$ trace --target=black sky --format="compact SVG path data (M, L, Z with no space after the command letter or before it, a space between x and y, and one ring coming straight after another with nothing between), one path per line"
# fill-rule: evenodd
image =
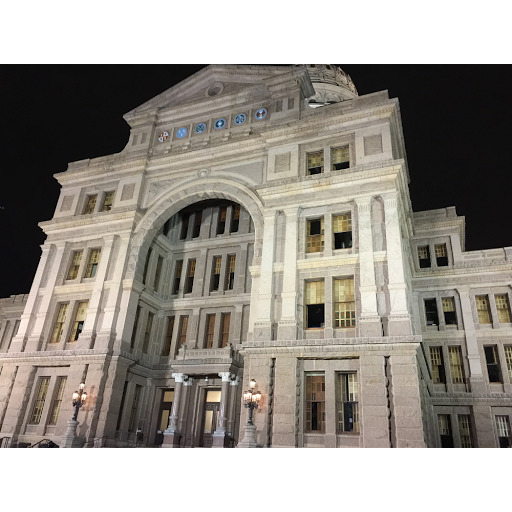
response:
M29 292L45 237L37 223L52 218L59 193L59 185L52 175L66 170L68 162L116 153L123 149L129 137L129 128L122 115L204 67L199 65L154 65L122 66L92 65L18 66L2 65L0 84L0 148L2 159L0 194L0 265L0 297ZM512 138L512 67L503 65L345 65L341 67L352 76L360 95L388 89L391 97L399 97L411 180L411 197L414 211L455 206L458 214L466 216L466 250L512 246L512 231L509 226L512 183L509 156Z

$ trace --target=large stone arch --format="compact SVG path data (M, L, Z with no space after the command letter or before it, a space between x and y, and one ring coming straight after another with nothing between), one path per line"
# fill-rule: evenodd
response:
M258 262L261 257L263 218L262 212L263 206L257 194L245 186L226 179L218 178L214 180L210 179L202 179L179 185L164 192L148 210L135 229L130 248L125 279L134 279L137 272L142 276L143 262L151 243L166 220L190 204L209 199L226 199L238 203L248 211L252 218L255 230L254 262Z

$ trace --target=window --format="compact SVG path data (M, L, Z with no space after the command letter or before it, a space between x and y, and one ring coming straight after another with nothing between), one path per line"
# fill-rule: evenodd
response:
M199 238L202 219L202 211L200 210L195 212L194 223L192 238L197 238L198 236Z
M448 350L449 351L450 367L452 378L452 383L457 384L464 383L464 375L462 363L462 358L461 347L457 346L455 347L449 347Z
M70 335L69 342L76 342L83 329L83 327L86 317L88 306L88 301L79 302L75 317L72 330Z
M162 356L168 356L170 355L170 351L171 345L174 326L175 317L168 317L167 329L163 347L162 352Z
M485 355L488 374L490 382L502 382L501 373L498 356L497 348L496 344L492 346L484 346L484 351Z
M154 317L154 313L150 312L149 311L144 336L142 351L143 353L147 353L149 345L151 333L152 326Z
M86 214L91 214L94 212L97 200L97 194L93 195L91 195L87 197L86 205L83 213Z
M163 262L163 258L162 256L158 256L157 264L154 279L153 285L155 293L156 292L158 292L160 284L161 273Z
M222 258L219 256L215 256L214 259L213 269L214 269L211 286L211 291L218 291L220 279L221 265Z
M179 294L181 276L183 267L183 260L179 260L176 262L175 275L173 287L173 294Z
M206 348L212 348L213 346L214 335L215 319L215 315L213 314L211 315L207 315L206 330L206 341L205 339Z
M39 384L35 402L33 408L29 423L30 424L39 424L40 422L46 397L48 390L50 379L50 377L43 377L39 379Z
M334 249L352 248L352 237L351 214L343 214L345 215L333 216L332 220L333 226L333 235Z
M50 419L48 423L50 425L56 425L58 418L67 379L66 377L58 377L57 389L54 400L53 400L51 408Z
M113 191L111 192L106 192L104 198L102 209L101 211L111 211L114 200L114 193Z
M436 260L437 266L448 266L448 261L446 244L438 244L434 246L435 250Z
M425 306L426 320L427 326L438 326L439 324L437 306L436 299L424 299Z
M334 279L334 327L355 327L356 323L355 312L354 289L354 278L348 279Z
M504 346L504 350L506 359L508 373L511 381L512 383L512 345L507 345L509 346Z
M140 316L141 308L142 307L138 306L136 311L134 325L132 333L130 345L131 349L133 349L135 345L135 342L137 334L138 324Z
M227 214L227 207L221 207L219 211L218 223L217 228L217 235L221 235L224 234Z
M116 428L117 432L119 430L121 425L123 414L124 405L127 392L128 381L125 381L121 401Z
M306 406L305 431L315 433L325 433L325 378L323 373L306 373Z
M188 264L188 268L186 286L185 293L192 293L195 271L196 261L195 259L191 259Z
M331 151L331 158L332 170L335 171L349 168L350 166L349 148L350 147L346 146L341 148L333 148Z
M307 154L307 161L308 175L314 175L322 173L324 168L324 154L323 150L316 152Z
M130 415L128 427L128 432L133 432L135 429L140 399L140 395L142 390L142 385L136 385Z
M179 341L178 348L182 347L186 340L187 331L188 323L188 316L182 316L181 319L181 324L180 328Z
M143 273L143 277L142 282L143 284L147 284L146 283L147 274L151 257L152 253L152 249L151 246L148 250L147 256L145 262Z
M58 343L62 335L66 318L68 308L69 304L61 304L59 310L56 321L54 327L50 343Z
M337 398L337 432L340 433L352 432L359 433L358 395L357 373L338 373L336 386Z
M432 368L432 379L434 384L440 383L444 383L446 382L442 350L441 346L430 346L430 353Z
M74 252L72 258L71 263L67 277L67 280L72 280L77 278L83 251L77 251L79 252Z
M488 296L484 295L485 296L475 296L476 301L478 317L480 324L491 324L491 316L490 312Z
M510 306L509 302L508 295L504 294L502 295L495 295L495 298L498 316L498 321L501 323L512 323L511 317Z
M438 422L441 441L441 448L454 448L452 433L450 415L442 414L444 415L438 415Z
M455 303L453 297L442 297L442 305L444 316L446 326L447 325L457 325L457 321L455 309Z
M99 249L95 249L93 250L92 250L90 255L88 264L85 275L85 278L91 278L95 276L96 274L97 269L100 257L101 250Z
M324 314L325 301L324 294L325 291L324 286L324 280L319 281L306 282L306 328L324 328L325 319Z
M229 271L228 269L226 288L228 290L233 290L234 286L235 269L236 261L236 256L234 255L229 255Z
M470 420L470 415L458 415L459 432L461 445L462 448L473 448L471 425Z
M499 448L508 448L511 446L510 431L510 425L508 416L496 416L496 424L498 433L499 443Z
M184 240L187 238L189 221L190 214L183 214L182 219L182 224L180 236L180 240Z
M227 346L229 341L230 318L230 313L226 313L222 315L222 324L221 343L221 347L223 348Z
M323 217L321 218L307 221L306 246L306 253L311 253L322 252L324 249L324 221Z
M427 268L431 267L430 255L429 248L428 246L421 246L423 247L418 247L418 253L420 268Z
M238 232L239 228L240 210L240 205L236 205L233 210L233 214L231 223L231 227L230 232L233 233Z

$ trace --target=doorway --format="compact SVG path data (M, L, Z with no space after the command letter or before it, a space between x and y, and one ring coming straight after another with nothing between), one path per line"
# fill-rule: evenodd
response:
M168 389L163 391L162 399L160 407L157 426L157 430L155 438L155 445L161 445L163 442L164 436L163 432L167 429L172 408L172 403L174 399L174 391Z
M221 394L221 390L211 390L206 390L204 409L203 407L203 419L201 435L201 442L199 446L211 448L213 440L212 435L215 431L217 427L219 414Z

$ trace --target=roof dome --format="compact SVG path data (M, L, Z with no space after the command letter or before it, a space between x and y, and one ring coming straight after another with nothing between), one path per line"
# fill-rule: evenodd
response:
M320 65L307 64L305 66L308 71L312 84L315 90L316 94L307 99L307 102L310 107L317 107L340 102L351 99L358 96L357 90L354 83L349 75L342 70L339 66L326 64Z

